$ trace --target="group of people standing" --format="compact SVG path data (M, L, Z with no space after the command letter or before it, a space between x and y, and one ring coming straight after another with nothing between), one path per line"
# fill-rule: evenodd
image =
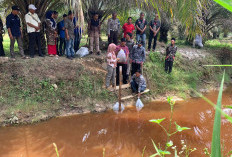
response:
M141 41L144 48L146 48L146 34L147 24L148 24L144 17L146 15L143 13L144 12L140 13L140 18L136 20L135 25L132 22L132 17L130 17L128 18L128 22L126 23L122 26L124 39L125 38L126 38L127 33L132 33L132 39L136 28L136 42ZM113 13L111 18L108 20L107 29L108 40L109 44L113 43L117 45L118 43L118 37L120 34L120 22L118 18L116 13ZM148 52L150 52L153 39L154 39L153 50L154 51L155 51L157 39L159 31L160 31L161 23L159 19L159 15L157 14L156 14L154 19L150 21L149 26L150 33L149 37L148 48Z
M127 84L129 80L130 82L132 91L137 92L139 96L146 88L146 82L142 74L143 66L146 59L146 54L145 50L146 46L146 34L147 22L144 18L144 12L140 13L140 18L136 20L135 26L133 25L131 16L128 18L128 22L122 26L123 32L123 37L120 44L118 46L118 37L120 34L120 22L117 18L117 14L113 13L111 18L108 21L107 28L107 32L109 45L107 53L107 60L108 66L107 65L106 85L106 89L113 90L115 86L119 84L119 68L122 67L123 84ZM160 30L161 25L158 14L156 14L154 19L149 23L149 27L150 33L148 45L148 53L151 50L152 40L154 40L153 51L155 51L158 34ZM175 38L171 38L171 45L167 47L166 51L165 66L165 71L171 74L172 70L173 63L177 49L175 45ZM123 50L126 58L124 62L121 62L118 56L121 50ZM133 40L133 35L135 30L136 27L136 44ZM110 83L112 84L113 88L110 87ZM131 74L131 80L128 79Z
M36 49L35 46L37 46L38 54L40 57L44 57L44 53L42 52L41 45L41 35L40 30L45 29L46 36L47 42L47 47L48 53L50 57L57 56L55 57L62 56L66 52L67 58L72 59L74 58L74 52L79 49L80 40L81 36L81 32L77 24L78 17L74 17L74 13L71 11L68 12L68 15L64 14L61 22L57 23L58 12L54 11L48 11L46 14L46 19L43 25L40 19L36 13L37 8L31 3L28 7L29 12L25 16L25 20L27 28L27 32L29 39L28 49L31 58L34 58ZM20 10L18 6L13 6L11 14L8 15L6 19L6 25L10 39L10 54L12 59L15 59L14 47L15 41L17 41L20 54L23 59L30 58L25 56L23 46L23 34L21 25L21 21L18 15ZM5 55L2 43L3 37L2 38L3 30L3 25L0 19L0 56L5 56Z

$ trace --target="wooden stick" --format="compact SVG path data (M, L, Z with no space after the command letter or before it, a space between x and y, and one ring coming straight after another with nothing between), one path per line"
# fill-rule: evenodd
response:
M119 100L119 113L121 110L121 92L122 88L121 90L122 83L121 79L122 81L122 66L120 66L119 69L119 98L118 96Z

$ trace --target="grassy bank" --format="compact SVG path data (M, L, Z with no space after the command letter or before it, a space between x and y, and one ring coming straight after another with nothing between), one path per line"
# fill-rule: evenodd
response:
M202 65L206 65L221 64L220 60L214 55L209 55L204 58L195 59L190 61L185 58L177 52L177 55L174 62L173 68L173 72L170 74L165 73L164 68L164 60L165 56L158 52L150 54L148 60L145 65L145 73L149 82L151 90L153 95L157 95L164 94L171 95L173 94L183 98L185 98L192 94L192 89L198 90L201 89L209 89L212 87L216 87L217 83L219 80L224 68L216 67L206 67ZM225 78L226 82L230 82L230 77L231 71L228 67L228 72Z
M1 73L0 78L0 84L1 88L0 93L0 123L10 119L15 116L25 120L29 117L31 121L36 121L42 118L51 117L63 114L63 112L70 112L74 111L77 113L82 113L88 111L95 111L95 104L103 104L106 106L115 100L115 95L106 91L102 88L103 84L103 79L105 75L104 71L101 70L101 65L98 61L88 60L83 61L79 60L71 62L65 58L59 58L58 60L54 58L47 58L43 59L39 58L28 60L18 60L15 62L10 61L1 65L0 68Z
M37 58L26 60L18 59L15 61L8 61L0 64L0 124L10 123L25 122L29 123L38 121L61 115L65 115L69 113L82 113L92 111L103 111L111 107L117 100L117 94L108 92L103 88L106 71L103 68L102 64L105 62L103 53L101 57L92 56L81 59L76 59L73 61L68 60L64 57L60 57L59 59L46 57L44 58ZM179 97L186 98L192 95L191 90L210 89L217 86L224 68L216 67L205 67L202 65L215 64L222 64L232 60L231 50L227 48L216 48L218 49L207 48L199 51L198 53L208 53L195 59L188 59L183 56L183 52L188 51L195 53L196 49L189 48L183 45L179 46L176 58L174 64L173 72L169 75L164 72L164 48L161 46L158 47L159 52L154 52L150 54L144 66L144 73L148 82L148 87L151 91L149 97L166 96L175 95ZM9 41L6 35L4 38L4 47L9 57ZM226 82L230 82L230 77L232 73L231 68L227 68L225 79ZM84 39L82 45L86 42ZM17 52L17 45L15 45L16 49ZM129 91L125 94L130 94Z

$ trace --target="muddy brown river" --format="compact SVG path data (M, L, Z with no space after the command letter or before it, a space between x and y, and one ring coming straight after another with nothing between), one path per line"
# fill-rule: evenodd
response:
M144 156L148 156L156 152L152 145L151 139L163 146L166 141L166 135L162 129L157 125L149 122L150 119L165 118L170 118L170 107L167 103L161 102L148 103L139 113L134 107L126 108L123 114L117 114L112 111L99 114L89 114L66 117L53 119L48 121L33 125L14 127L4 127L0 128L0 157L57 157L52 143L56 143L61 157L103 157L103 149L105 149L105 157L141 157L145 145L146 148ZM192 129L178 133L171 138L179 151L181 148L181 140L185 140L188 147L197 149L191 156L195 157L204 156L203 149L211 147L211 143L214 115L214 109L200 98L193 98L183 102L177 102L174 109L174 120L181 126L188 127ZM232 147L232 136L231 132L232 124L222 118L222 128L221 137L224 144L224 152L229 152ZM223 96L223 105L232 105L232 90L226 90ZM216 103L218 92L212 92L206 95L209 99ZM232 115L232 111L228 109L224 109L228 114ZM163 122L165 127L168 127L168 120Z

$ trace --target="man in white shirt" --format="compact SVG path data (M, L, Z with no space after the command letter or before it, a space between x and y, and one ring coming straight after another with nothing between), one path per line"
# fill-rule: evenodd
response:
M41 45L40 32L41 26L41 22L38 16L35 12L37 8L32 4L30 4L28 8L29 10L29 12L25 15L25 19L27 24L27 30L29 37L29 50L31 58L34 58L35 52L35 44L37 44L38 48L38 53L40 57L44 57L43 53L42 55Z

